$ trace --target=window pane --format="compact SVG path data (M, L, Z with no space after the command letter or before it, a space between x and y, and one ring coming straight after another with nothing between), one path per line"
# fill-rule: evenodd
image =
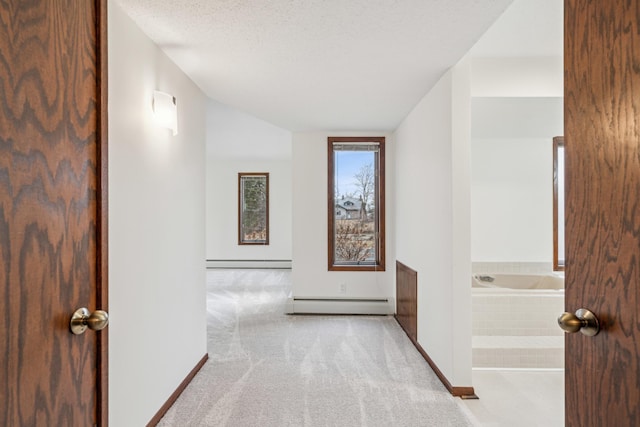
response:
M554 228L553 232L554 240L554 255L553 264L554 270L563 270L565 263L565 250L564 243L565 239L564 220L564 180L565 176L564 169L564 137L555 137L553 140L553 182L554 186L553 191L554 195L553 200L553 210L554 214L553 221Z
M329 240L329 270L342 269L372 269L384 271L384 251L381 224L384 213L383 195L381 191L380 166L384 157L384 138L374 138L365 141L364 138L329 138L330 199L329 220L330 235Z
M268 174L248 173L239 173L239 244L268 244Z
M564 185L564 145L559 145L557 154L558 162L558 227L558 263L560 266L564 266L565 251L564 244L565 239L564 238L565 233L564 228Z
M376 153L372 151L335 151L334 163L335 205L338 218L334 223L335 242L334 251L335 263L375 263L376 257L375 232L375 186L374 165L376 161Z

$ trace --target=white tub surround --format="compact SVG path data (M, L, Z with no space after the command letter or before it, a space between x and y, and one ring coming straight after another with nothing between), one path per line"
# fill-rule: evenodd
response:
M564 364L564 334L557 324L557 316L564 311L564 279L556 274L537 275L500 274L492 273L477 273L472 276L472 312L473 318L472 355L474 368L562 368Z

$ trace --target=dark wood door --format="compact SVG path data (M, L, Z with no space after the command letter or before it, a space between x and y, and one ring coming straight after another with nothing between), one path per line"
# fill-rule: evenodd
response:
M573 312L579 308L587 308L596 314L602 325L602 331L593 338L578 333L566 335L566 426L640 426L640 42L640 2L636 0L565 0L565 142L566 178L566 311Z
M106 309L106 159L105 64L106 2L82 0L10 0L0 2L0 344L0 426L88 426L106 423L106 372L106 331L72 335L69 330L70 316L79 307Z

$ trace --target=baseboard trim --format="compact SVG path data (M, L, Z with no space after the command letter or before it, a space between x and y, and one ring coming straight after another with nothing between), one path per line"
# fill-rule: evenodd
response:
M453 386L427 353L417 341L416 339L409 335L400 322L398 323L412 343L427 362L436 375L448 391L454 396L464 399L478 399L473 387L469 386L467 387Z
M372 315L388 315L393 314L395 303L393 299L383 298L378 299L374 298L367 299L330 297L321 298L319 297L312 298L306 297L290 297L287 302L287 310L288 314L349 314Z
M206 269L224 269L226 268L231 269L292 269L292 260L218 260L208 259L206 262Z
M193 379L198 372L204 365L208 359L208 352L201 359L180 384L164 404L149 422L146 427L155 427L166 413L169 409L175 402L188 385Z

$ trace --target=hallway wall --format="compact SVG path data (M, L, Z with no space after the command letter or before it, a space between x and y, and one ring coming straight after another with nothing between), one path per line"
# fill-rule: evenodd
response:
M198 87L153 44L114 2L109 1L109 283L110 323L109 328L109 419L112 426L145 426L206 352L204 203L205 162L205 97ZM166 91L177 97L179 132L177 136L153 123L151 106L152 90Z
M292 278L293 298L390 298L393 307L395 267L395 236L393 232L395 207L393 201L394 163L395 143L390 134L383 132L365 132L322 131L318 132L301 132L293 134L293 261ZM328 271L327 202L327 140L328 136L385 136L386 176L386 272ZM340 286L343 282L346 286L345 293L340 293Z
M470 247L470 110L470 66L465 60L448 71L399 126L394 135L396 143L396 259L418 272L418 341L454 388L471 386L471 299L470 284L471 270Z
M206 254L207 260L231 261L230 265L239 260L265 261L282 260L290 261L292 257L292 229L291 225L292 205L292 165L291 132L276 126L213 100L208 99L207 106L206 229ZM269 172L269 245L238 245L238 172Z

